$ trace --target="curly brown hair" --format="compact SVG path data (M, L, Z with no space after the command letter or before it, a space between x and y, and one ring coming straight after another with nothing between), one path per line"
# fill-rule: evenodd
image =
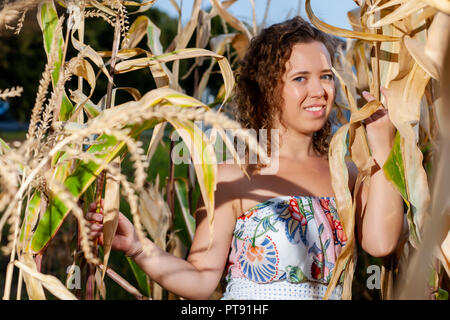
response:
M315 28L299 16L281 23L275 24L263 30L251 40L245 56L242 60L236 74L236 91L234 99L234 104L237 110L237 119L245 129L265 129L270 133L276 118L281 116L282 97L281 92L283 84L282 77L286 70L285 65L291 55L293 46L298 43L307 43L318 41L324 44L333 60L338 41L327 34ZM329 119L324 127L313 135L313 147L322 155L327 155L329 146L329 138L331 131L331 124ZM271 155L270 144L271 146L270 134L267 135L267 154ZM257 168L263 167L262 163L258 163Z

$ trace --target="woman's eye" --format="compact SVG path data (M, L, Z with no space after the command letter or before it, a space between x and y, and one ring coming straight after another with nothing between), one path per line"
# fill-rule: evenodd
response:
M303 82L305 79L305 77L304 77L298 76L300 77L297 77L293 80L299 82Z
M332 74L324 74L326 75L322 75L322 78L328 80L334 80L334 78Z

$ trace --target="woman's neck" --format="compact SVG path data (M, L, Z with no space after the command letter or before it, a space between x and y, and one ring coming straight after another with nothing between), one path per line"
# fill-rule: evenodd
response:
M291 130L287 130L283 128L284 129L280 129L280 138L279 145L278 154L280 158L285 158L293 160L303 160L311 158L315 158L320 156L313 146L313 134L305 134Z

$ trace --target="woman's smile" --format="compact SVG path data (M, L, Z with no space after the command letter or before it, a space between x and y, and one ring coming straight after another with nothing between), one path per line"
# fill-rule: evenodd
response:
M321 117L325 115L326 111L326 104L313 104L303 108L306 111L314 117Z

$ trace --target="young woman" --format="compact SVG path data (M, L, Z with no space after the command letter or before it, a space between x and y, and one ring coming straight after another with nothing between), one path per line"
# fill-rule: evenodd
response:
M214 236L210 247L210 233L205 209L200 205L196 213L197 227L188 258L183 260L161 250L148 239L152 251L151 255L144 254L132 224L121 213L116 235L113 241L113 249L122 251L129 256L154 280L173 293L189 299L207 299L216 288L225 270L228 283L223 299L322 299L331 276L336 259L347 240L336 211L327 156L330 131L329 116L335 100L335 83L331 68L335 45L332 39L300 18L296 18L264 29L252 40L237 77L236 100L238 119L245 128L279 130L277 168L273 168L274 162L267 167L247 164L248 179L237 164L220 164L218 168L218 182L215 194L215 207ZM393 144L395 130L384 109L380 108L375 115L365 121L368 142L377 165L371 174L370 185L364 183L357 197L357 235L362 248L373 256L381 257L390 254L396 247L403 226L403 205L401 196L389 183L380 169L386 160ZM93 203L87 219L100 223L91 225L91 237L99 237L102 244L102 214L96 214ZM353 190L357 172L354 165L349 165L349 189ZM338 284L330 299L340 299L342 287ZM263 169L273 169L271 174L263 174ZM375 99L366 92L365 99Z

